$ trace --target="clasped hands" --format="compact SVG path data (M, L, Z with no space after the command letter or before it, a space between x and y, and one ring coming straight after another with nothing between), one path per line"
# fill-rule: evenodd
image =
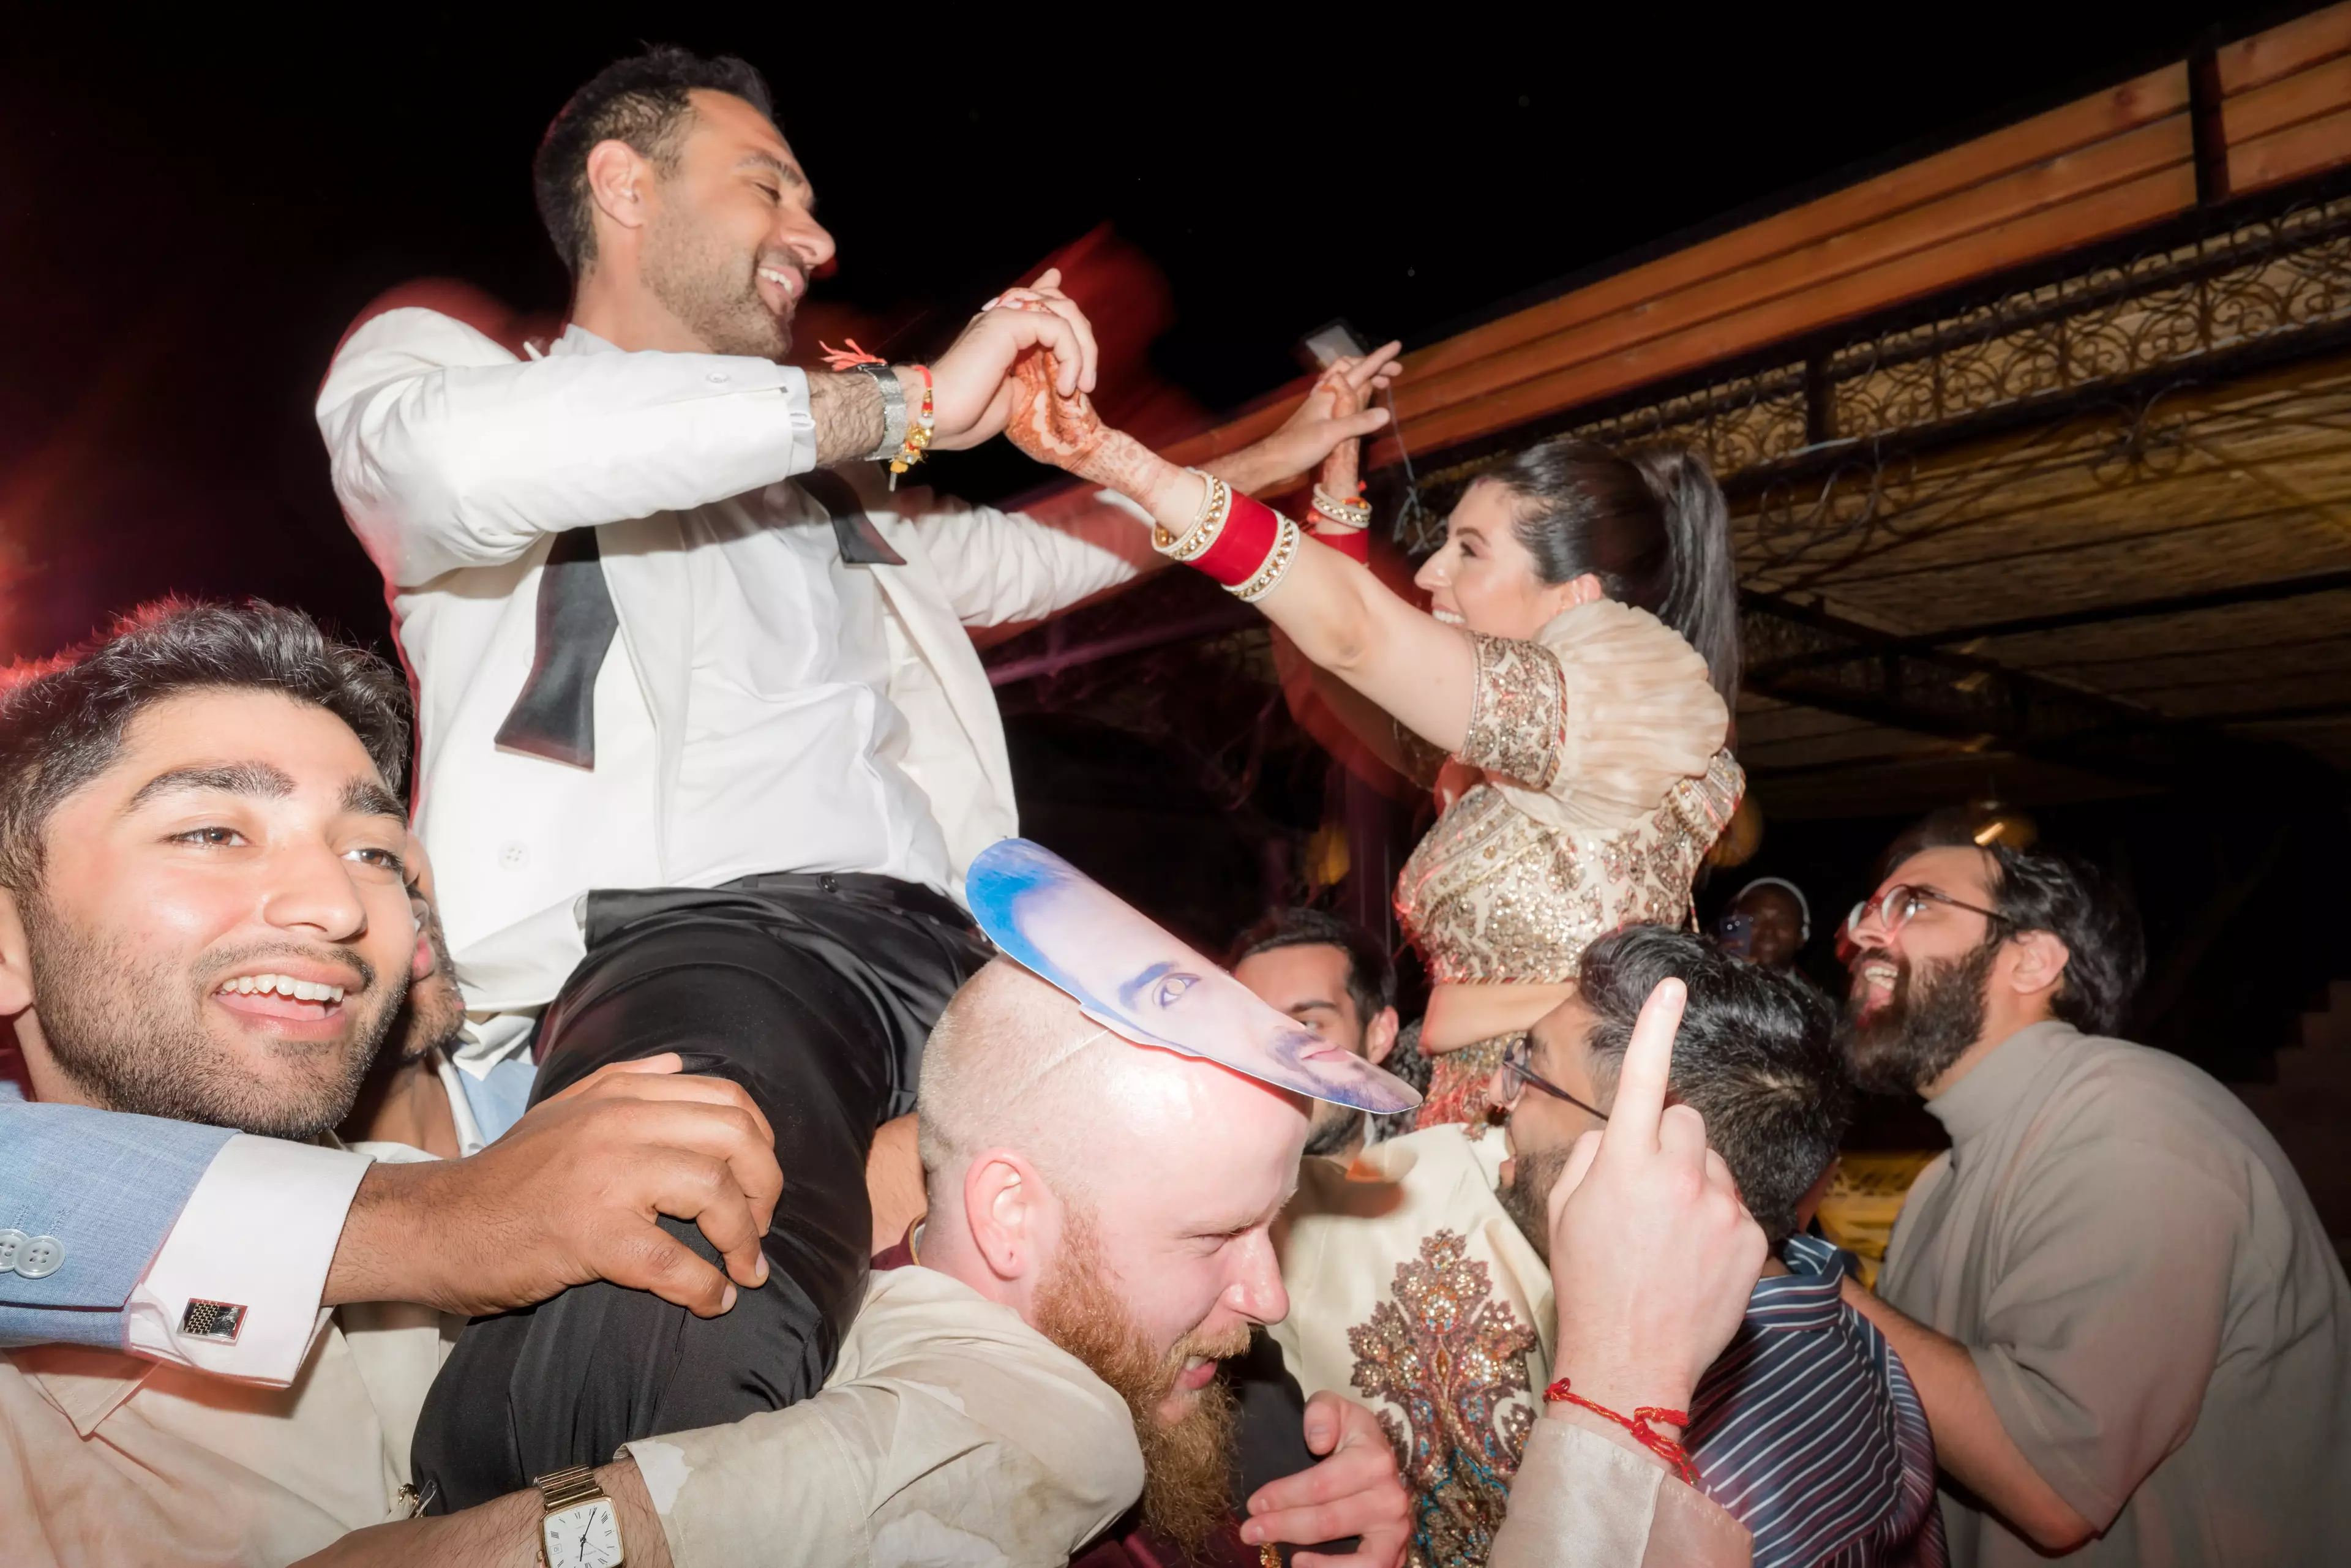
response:
M1102 423L1090 401L1099 379L1098 348L1089 321L1062 288L1059 269L1050 269L1029 286L1011 288L987 302L933 366L935 449L969 448L1001 432L1032 458L1143 499L1130 486L1144 483L1159 465L1155 455ZM1335 361L1285 422L1259 441L1217 461L1217 472L1245 492L1266 488L1306 473L1343 444L1385 428L1390 414L1372 402L1395 380L1400 344L1392 342L1362 357Z

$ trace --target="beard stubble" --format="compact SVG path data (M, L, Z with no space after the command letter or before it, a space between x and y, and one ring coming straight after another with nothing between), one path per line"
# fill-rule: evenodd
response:
M1511 1180L1496 1187L1496 1197L1546 1264L1550 1261L1549 1204L1551 1195L1573 1153L1573 1145L1525 1153L1513 1152Z
M289 1085L275 1092L231 1058L194 1010L172 1005L188 995L189 977L116 944L86 936L56 918L37 896L21 905L43 1038L60 1069L98 1103L115 1111L237 1129L251 1134L308 1142L338 1125L349 1110L388 1029L399 997L378 991L371 968L352 953L335 956L360 967L363 982L358 997L376 999L374 1013L358 1018L353 1035L336 1045L284 1046L281 1059L298 1060ZM206 955L206 964L217 967L263 956L258 952ZM288 955L299 950L290 944L273 950Z
M758 292L756 279L757 258L730 254L671 204L656 214L643 265L644 283L659 302L715 353L780 361L791 346L790 317L776 317Z
M1325 1103L1317 1103L1316 1111L1303 1152L1305 1155L1337 1156L1367 1133L1367 1117L1365 1112L1349 1107L1337 1107Z

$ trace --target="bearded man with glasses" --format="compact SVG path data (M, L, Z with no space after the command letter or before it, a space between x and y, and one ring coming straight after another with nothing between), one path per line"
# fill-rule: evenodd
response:
M1889 850L1886 874L1845 925L1852 988L1839 1040L1862 1086L1922 1095L1954 1143L1910 1188L1875 1298L1848 1280L1844 1291L1899 1352L1924 1400L1944 1477L1942 1505L1955 1565L2006 1568L2067 1552L2091 1563L2298 1563L2336 1560L2351 1533L2351 1301L2341 1263L2294 1171L2268 1133L2227 1089L2177 1057L2116 1040L2144 962L2136 916L2095 870L2063 854L1979 845L1958 826L1931 822Z

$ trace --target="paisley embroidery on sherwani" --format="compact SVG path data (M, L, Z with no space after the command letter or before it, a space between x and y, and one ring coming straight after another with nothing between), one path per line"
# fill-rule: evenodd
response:
M1507 1506L1508 1492L1534 1417L1525 1356L1538 1338L1505 1301L1493 1300L1488 1265L1468 1258L1465 1239L1447 1228L1424 1239L1416 1260L1398 1265L1389 1299L1377 1302L1369 1322L1348 1330L1355 1359L1352 1382L1369 1399L1395 1406L1380 1412L1380 1420L1396 1451L1414 1501L1414 1533L1407 1561L1417 1568L1464 1568L1483 1563Z

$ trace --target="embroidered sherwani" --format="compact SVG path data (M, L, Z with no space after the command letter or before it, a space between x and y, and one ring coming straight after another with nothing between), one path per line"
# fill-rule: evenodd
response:
M1631 924L1684 925L1691 912L1691 883L1702 857L1729 821L1743 790L1744 776L1726 747L1729 714L1695 649L1650 613L1604 598L1566 610L1528 642L1471 634L1478 660L1473 709L1458 758L1487 774L1447 810L1405 862L1395 897L1400 920L1422 951L1432 983L1555 984L1573 979L1583 950L1595 937ZM1512 1037L1505 1035L1441 1055L1419 1124L1476 1120L1483 1087Z
M1551 1272L1496 1197L1501 1139L1473 1140L1448 1124L1374 1145L1350 1167L1311 1156L1274 1237L1291 1310L1270 1332L1303 1394L1334 1391L1374 1409L1397 1450L1413 1506L1412 1568L1576 1568L1602 1564L1719 1568L1750 1561L1748 1532L1729 1514L1606 1435L1542 1413L1556 1320Z

